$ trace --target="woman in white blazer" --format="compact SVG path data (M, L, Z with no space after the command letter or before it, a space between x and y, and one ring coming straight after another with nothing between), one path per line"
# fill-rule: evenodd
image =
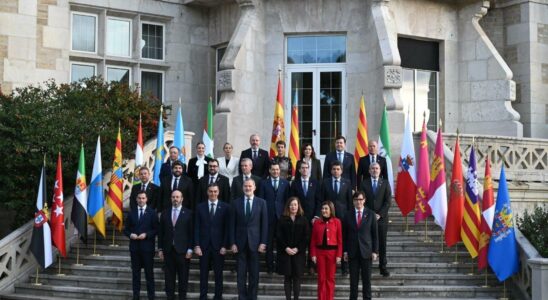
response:
M230 185L232 183L233 178L239 175L239 167L238 169L239 158L232 156L233 146L228 142L224 144L223 149L225 156L224 158L218 158L219 166L219 173L229 178Z

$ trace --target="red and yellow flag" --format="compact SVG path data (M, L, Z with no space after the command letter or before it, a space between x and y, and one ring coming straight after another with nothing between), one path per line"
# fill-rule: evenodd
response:
M362 95L361 99L359 116L358 121L356 144L355 149L354 158L355 162L356 170L358 169L358 163L360 158L364 156L368 155L368 130L365 105L364 96Z
M479 250L478 265L478 270L484 269L488 264L487 254L488 252L491 235L495 209L495 203L489 158L490 157L486 156L485 163L485 173L483 189L482 212L480 228Z
M282 90L281 81L278 77L278 85L277 94L274 112L273 128L272 133L270 151L270 159L277 155L276 142L281 141L285 141L285 135L284 112L284 106L282 94Z
M119 128L117 136L116 144L112 169L112 173L109 184L109 190L107 196L107 203L113 212L112 222L120 232L123 227L123 180L124 182L122 167L122 152L121 133Z
M474 147L472 146L470 151L469 166L467 171L466 188L464 207L464 211L461 232L461 237L464 244L473 259L478 255L479 248L480 230L481 217L480 216L480 205L479 190L480 186L478 180Z
M454 150L454 154L452 176L450 186L450 194L448 206L447 219L445 231L445 237L446 245L450 247L452 246L461 240L461 225L463 218L463 204L464 206L463 181L462 164L460 152L459 137L457 134Z
M295 176L296 170L296 166L297 162L300 158L300 139L298 117L298 88L296 88L295 95L292 105L291 116L291 130L290 134L289 155L290 161L292 165L292 176Z

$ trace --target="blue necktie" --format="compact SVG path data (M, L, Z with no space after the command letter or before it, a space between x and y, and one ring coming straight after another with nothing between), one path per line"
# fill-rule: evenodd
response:
M375 178L373 181L373 193L376 194L377 188L377 181Z

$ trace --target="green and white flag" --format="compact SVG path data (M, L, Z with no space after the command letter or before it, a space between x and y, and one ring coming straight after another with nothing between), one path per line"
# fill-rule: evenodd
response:
M214 158L213 147L214 149L213 130L213 119L212 100L210 99L208 103L208 111L203 133L203 142L205 146L205 156L207 156L211 158Z
M394 178L391 158L390 141L389 129L387 115L386 107L384 107L381 123L379 139L378 143L379 147L379 154L386 158L387 169L388 179L390 184L392 195L394 195Z

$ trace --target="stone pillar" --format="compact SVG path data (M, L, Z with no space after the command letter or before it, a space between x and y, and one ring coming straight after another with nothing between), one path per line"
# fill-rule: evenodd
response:
M531 267L532 273L531 275L532 279L531 287L532 289L532 300L537 300L548 299L548 258L532 258L527 261L527 264Z

